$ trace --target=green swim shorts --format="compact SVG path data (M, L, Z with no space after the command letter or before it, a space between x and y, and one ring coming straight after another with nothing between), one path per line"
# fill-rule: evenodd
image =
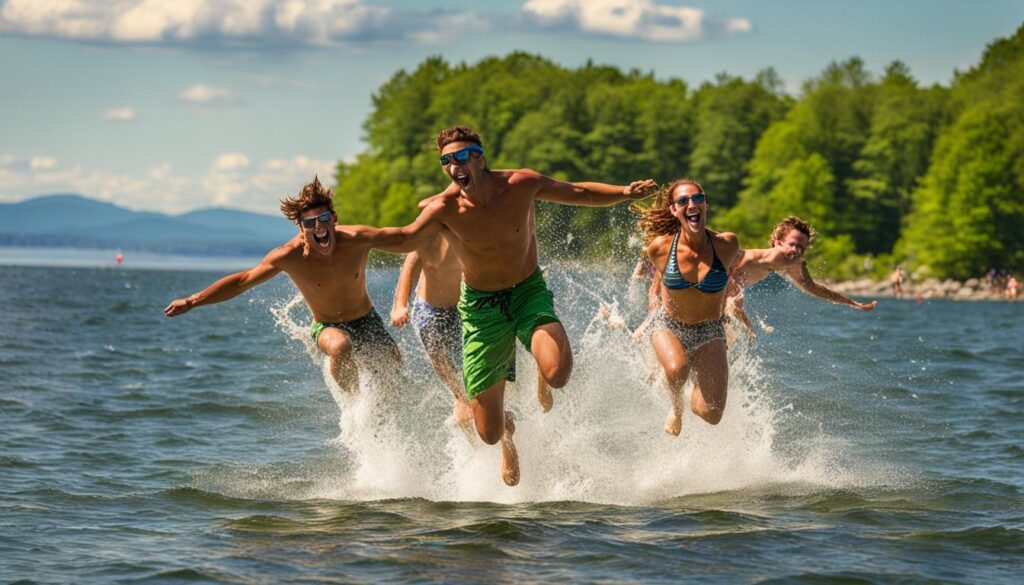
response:
M515 337L529 350L533 332L538 326L559 321L553 307L553 295L546 285L539 266L528 278L513 287L499 291L477 291L463 283L458 309L462 323L463 373L466 394L472 399L505 377L510 363L515 359Z

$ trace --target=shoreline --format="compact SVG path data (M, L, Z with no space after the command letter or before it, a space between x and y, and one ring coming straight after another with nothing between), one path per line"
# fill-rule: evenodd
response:
M929 278L918 282L904 282L902 286L902 296L896 296L889 281L878 281L865 278L851 281L832 281L825 279L819 280L822 284L843 295L872 298L894 298L910 300L927 300L938 299L964 301L998 301L1011 302L1024 300L1024 296L1019 293L1016 299L1007 299L1005 291L992 291L981 279L972 278L962 282L952 279Z

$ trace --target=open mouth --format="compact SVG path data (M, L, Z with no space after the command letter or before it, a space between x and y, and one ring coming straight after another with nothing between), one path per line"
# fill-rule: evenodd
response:
M698 212L687 213L683 215L687 223L693 228L698 228L701 217L701 212L697 211Z
M325 249L329 247L330 243L329 233L327 229L317 229L313 234L313 239L316 244L321 248Z
M469 174L464 171L458 170L454 176L455 181L461 186L459 187L465 188L469 186L471 181Z

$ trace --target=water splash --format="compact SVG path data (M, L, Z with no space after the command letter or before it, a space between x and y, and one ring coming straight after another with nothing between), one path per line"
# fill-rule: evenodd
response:
M313 343L302 321L306 306L298 295L271 309L280 331L302 342L338 406L340 433L332 444L348 465L310 461L307 471L316 485L300 494L283 490L276 497L357 500L420 498L436 501L575 501L636 505L697 494L798 484L839 487L853 480L840 461L844 446L821 433L795 444L777 445L778 429L794 411L772 401L772 387L755 352L742 340L730 351L730 387L726 416L713 427L687 411L680 436L670 437L661 430L669 404L660 369L650 376L657 363L648 344L634 341L628 328L608 325L637 319L621 306L614 287L603 277L596 286L573 270L559 270L555 304L573 339L575 369L568 387L555 391L555 410L544 415L534 396L535 365L529 354L521 350L518 357L519 382L506 391L506 406L515 412L522 481L517 488L507 488L500 479L500 450L462 432L451 418L451 397L430 371L408 358L424 350L416 343L401 343L407 364L388 379L370 379L362 366L358 393L344 393L331 378L326 360ZM633 285L626 291L627 307L636 307L647 287ZM687 384L686 404L692 388Z

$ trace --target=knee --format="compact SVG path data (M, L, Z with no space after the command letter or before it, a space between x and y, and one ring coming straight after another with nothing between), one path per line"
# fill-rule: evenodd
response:
M335 360L345 360L351 357L354 348L352 342L347 338L335 338L328 343L324 349L328 356Z
M489 445L493 445L497 443L502 439L504 432L503 426L489 425L482 429L478 427L477 431L479 436L483 442Z
M544 372L543 376L548 385L557 389L563 388L568 382L571 374L571 364L567 367L560 367L551 372Z
M548 384L550 386L557 389L563 388L569 382L573 367L573 362L571 353L563 357L560 363L547 367L541 367L540 370L541 375Z
M724 406L706 405L700 410L700 412L695 413L699 416L706 422L712 425L716 425L719 424L723 417L724 413Z
M684 384L689 374L689 369L687 365L681 362L676 362L665 365L665 372L666 380L671 386L676 387L680 386Z

